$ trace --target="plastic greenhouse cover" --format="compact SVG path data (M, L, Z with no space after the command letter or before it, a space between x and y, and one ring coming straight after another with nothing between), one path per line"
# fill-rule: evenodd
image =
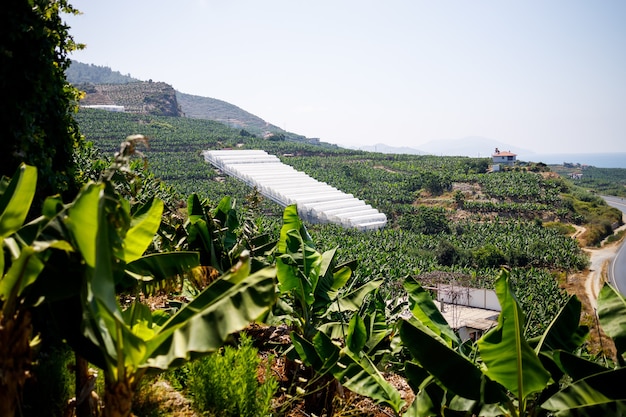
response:
M202 152L205 160L224 172L252 186L257 187L262 195L284 206L295 203L301 216L306 220L312 222L331 222L339 224L345 227L355 227L360 230L380 229L386 225L387 220L385 214L378 211L350 194L344 193L325 183L316 180L288 165L284 164L275 156L261 150L212 150Z

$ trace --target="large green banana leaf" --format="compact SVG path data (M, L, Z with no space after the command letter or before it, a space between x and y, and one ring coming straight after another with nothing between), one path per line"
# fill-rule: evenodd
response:
M505 400L504 390L498 385L489 380L480 370L477 365L473 363L448 345L448 343L433 331L418 321L412 321L402 320L400 327L400 334L403 342L419 365L435 378L441 385L451 392L462 397L484 403L496 403ZM423 381L415 381L417 385Z
M337 297L332 304L330 304L325 314L332 312L358 311L361 306L365 298L366 297L381 286L385 279L379 279L370 281L357 288L350 291Z
M3 274L5 269L4 242L6 238L21 228L24 222L35 194L37 178L37 169L22 163L9 182L4 177L0 182L0 216L0 274ZM14 253L13 256L17 257L19 253Z
M199 254L196 252L179 251L181 252L169 252L150 254L142 257L126 265L126 272L131 274L135 280L158 282L183 273L199 265Z
M99 213L99 204L104 192L105 184L96 184L92 183L87 185L83 188L71 207L68 211L68 216L66 223L72 234L80 252L87 265L93 268L96 263L96 246L100 214Z
M609 284L605 284L601 290L597 302L598 306L597 313L602 328L605 333L613 339L619 356L626 352L626 319L626 299L620 294Z
M273 268L267 268L257 272L238 284L229 283L226 276L219 279L173 316L166 320L160 312L150 313L146 306L135 304L121 315L111 311L98 300L91 305L89 323L85 330L87 337L103 351L108 369L113 375L118 375L122 369L138 371L140 369L164 370L181 364L195 357L215 351L223 345L229 335L244 328L268 310L275 298L275 274Z
M283 212L283 225L281 228L280 237L277 248L279 253L287 253L287 233L292 230L295 230L299 233L305 245L313 247L313 241L305 227L297 212L297 205L288 205Z
M580 318L582 307L580 300L576 296L571 296L555 318L540 338L535 350L537 352L549 350L562 350L570 353L582 345L588 333L588 327L584 326L580 326Z
M141 257L152 241L159 227L164 206L162 201L157 199L153 199L142 207L133 215L130 228L125 234L123 247L124 251L123 260L127 263L133 262Z
M564 351L557 351L553 353L552 358L563 372L575 381L600 373L607 371L608 369L597 363L583 358L572 353Z
M412 314L423 324L439 336L446 340L450 346L456 346L460 345L460 341L458 337L449 325L439 310L434 303L430 294L416 281L411 277L409 277L402 283L409 296L409 304Z
M293 290L297 295L301 299L310 307L315 301L315 291L319 278L319 274L322 260L322 256L313 247L306 243L299 230L293 229L287 231L281 231L281 238L279 245L282 241L285 251L276 259L277 274L281 293L285 293Z
M525 400L529 394L543 390L550 381L550 374L543 366L537 355L525 339L523 334L524 324L524 315L509 285L507 272L503 271L496 281L495 285L496 291L502 310L499 316L497 327L485 334L477 343L481 357L484 362L487 376L502 385L514 394L520 403L521 412L525 411Z
M227 276L214 282L162 326L160 334L167 334L165 340L157 339L147 342L147 356L143 367L159 369L166 369L171 366L177 365L198 355L214 351L221 347L229 334L242 329L268 311L276 298L275 281L275 269L269 267L258 271L239 283L234 285L228 282Z
M6 274L0 277L0 298L3 315L11 315L17 306L18 299L26 288L36 281L45 264L38 258L35 250L31 247L26 247L21 250L19 257L12 262Z
M569 417L622 416L626 415L626 390L624 390L624 381L626 377L626 368L618 368L593 375L575 382L551 397L541 405L544 409L552 411L557 417Z
M0 239L4 238L17 231L23 225L31 205L35 193L37 180L37 171L35 167L21 164L0 196Z

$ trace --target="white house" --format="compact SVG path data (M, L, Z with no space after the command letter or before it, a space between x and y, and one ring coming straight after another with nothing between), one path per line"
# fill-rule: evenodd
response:
M517 155L508 151L500 151L497 147L492 155L492 159L494 164L514 165Z

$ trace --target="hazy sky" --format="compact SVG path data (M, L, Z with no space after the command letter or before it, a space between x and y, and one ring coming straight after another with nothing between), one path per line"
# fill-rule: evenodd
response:
M541 153L584 152L626 152L626 0L483 1L397 0L384 1L322 0L191 0L175 1L153 0L69 0L83 15L65 18L76 41L87 45L86 49L71 56L78 61L105 66L140 79L168 82L181 92L216 98L232 103L288 131L343 145L372 145L377 143L417 147L432 140L482 136Z

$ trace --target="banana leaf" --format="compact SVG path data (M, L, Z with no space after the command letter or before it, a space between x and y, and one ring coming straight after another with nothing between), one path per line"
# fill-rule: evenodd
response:
M162 370L180 364L197 356L214 351L221 347L229 335L242 329L268 311L276 298L275 281L275 268L268 267L253 274L238 284L229 283L227 279L219 279L207 288L163 325L160 334L169 334L165 340L158 339L147 341L147 358L142 367Z
M493 380L501 384L515 395L520 403L520 410L525 410L525 399L532 393L543 390L550 381L550 374L543 366L540 360L523 336L524 322L524 315L510 287L507 272L503 271L495 283L496 291L502 310L499 316L497 327L485 334L477 343L481 357L486 367L486 375Z
M562 371L575 381L588 377L592 375L604 372L608 370L607 368L595 362L587 360L570 352L564 351L556 351L552 357Z
M582 306L580 301L576 296L571 296L561 310L557 316L550 324L541 337L538 344L535 349L536 352L547 350L561 350L571 352L580 346L584 341L588 333L588 327L579 325Z
M370 294L381 286L384 280L380 279L367 282L367 283L345 294L339 296L327 309L325 315L334 312L357 311L361 306L366 296Z
M552 411L557 417L598 416L613 416L626 415L626 390L624 390L623 382L626 377L626 368L620 368L615 370L610 370L581 379L566 387L551 397L541 405L544 409Z
M26 218L35 194L37 179L37 168L22 163L18 168L9 183L0 196L0 239L7 237L21 228Z
M158 282L185 272L199 265L199 254L196 252L169 252L150 254L142 257L126 265L126 271L131 273L135 279L139 279L145 281Z
M152 241L159 227L164 206L163 202L157 199L153 199L140 208L131 219L131 226L124 238L124 245L123 260L127 263L133 262L141 257Z
M458 337L449 325L439 310L434 303L430 294L417 282L413 278L409 277L402 283L409 296L409 304L412 314L427 327L447 341L450 346L454 345L456 346L460 345L460 341Z
M601 290L597 302L598 306L597 313L602 328L605 333L613 339L617 350L618 355L623 355L626 351L626 320L623 319L626 317L626 299L609 284L605 284Z
M504 390L497 384L487 378L476 365L448 345L446 341L430 329L418 321L401 320L400 335L404 344L418 364L437 380L444 387L451 392L464 398L479 401L483 403L497 403L506 399ZM419 385L422 381L415 381Z

